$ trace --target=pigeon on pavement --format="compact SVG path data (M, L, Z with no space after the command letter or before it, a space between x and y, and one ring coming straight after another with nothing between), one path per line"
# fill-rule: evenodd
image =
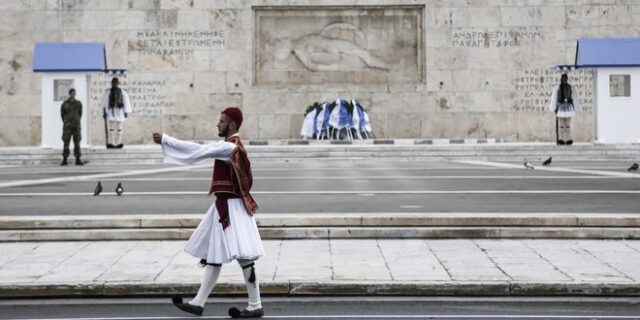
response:
M94 190L94 196L96 196L100 194L102 192L103 188L100 181L99 183L98 181L98 183Z
M552 157L550 157L541 164L544 166L548 166L550 165L552 161Z
M119 197L120 196L121 196L124 191L124 190L121 183L119 182L115 190L115 191Z
M628 167L628 171L637 171L639 167L638 163L633 163L633 164L629 169Z
M525 160L524 165L524 167L528 170L533 170L534 168L534 166L529 162Z

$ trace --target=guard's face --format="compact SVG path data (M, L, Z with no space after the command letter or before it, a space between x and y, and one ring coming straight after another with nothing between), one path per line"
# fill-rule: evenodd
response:
M231 121L227 115L223 114L221 114L219 120L218 125L217 123L218 133L219 137L226 137L229 131L229 126L231 122Z

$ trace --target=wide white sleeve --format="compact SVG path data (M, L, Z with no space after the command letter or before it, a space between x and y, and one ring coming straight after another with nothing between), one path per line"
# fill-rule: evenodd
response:
M180 140L163 134L162 141L162 148L164 155L164 162L179 165L191 165L208 158L212 158L220 160L229 161L231 152L235 149L236 145L230 142L222 141L205 145Z
M558 91L559 86L554 86L552 92L551 101L550 99L549 107L549 111L554 112L556 108L557 99Z
M581 112L581 107L579 103L579 96L574 86L571 86L572 94L573 105L574 107L576 112Z
M103 114L105 114L107 113L108 105L108 100L109 92L108 90L104 92L102 100L102 104Z
M130 114L132 111L130 100L128 94L125 90L121 90L122 94L122 98L124 106L124 112Z

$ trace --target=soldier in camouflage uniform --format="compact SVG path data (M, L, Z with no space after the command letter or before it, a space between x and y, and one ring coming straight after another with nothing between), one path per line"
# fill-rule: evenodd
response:
M63 103L61 107L61 117L63 121L63 130L62 139L64 143L63 152L63 160L60 165L63 166L67 165L67 159L70 153L69 146L71 138L73 137L74 147L74 155L76 159L75 165L81 165L85 164L80 160L81 154L80 148L81 134L82 103L75 99L76 92L73 88L69 90L69 98L65 101Z

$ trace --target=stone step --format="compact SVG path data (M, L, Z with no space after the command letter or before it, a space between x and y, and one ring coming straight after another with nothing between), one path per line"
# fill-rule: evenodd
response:
M640 239L640 214L546 213L435 213L319 214L267 214L255 216L263 239L353 239L376 238L554 238L589 239ZM201 218L202 214L185 214L181 215L107 216L60 216L0 217L0 241L51 241L74 240L172 240L187 239Z
M557 297L569 296L600 297L618 297L627 298L640 295L640 284L635 282L539 281L509 281L501 280L467 281L454 280L448 281L429 281L421 280L417 281L351 280L280 281L264 279L259 282L262 296L288 296L292 297L325 296L353 297L374 296L411 296L510 297L552 296ZM101 281L62 283L46 283L35 281L27 283L7 283L0 286L0 296L7 298L24 298L43 297L64 298L77 297L84 298L88 296L97 297L147 297L151 296L164 297L175 295L191 295L198 290L200 284L192 281L166 281L162 282L143 280L141 281ZM233 296L246 295L246 288L244 282L235 282L222 280L217 283L212 296ZM632 319L628 317L612 317L616 319Z
M640 158L640 146L620 147L585 146L569 147L543 146L535 148L528 146L505 146L497 147L493 146L457 147L421 146L415 146L341 146L337 148L333 146L321 147L314 146L254 147L249 148L251 158L264 160L275 159L295 159L318 158L346 159L359 158L383 158L395 160L417 160L421 161L436 160L463 160L486 159L501 161L542 160L552 155L556 161L636 161ZM89 163L98 165L121 164L151 164L162 163L162 156L159 149L144 148L140 149L117 150L91 149L83 151L83 159ZM41 150L30 150L21 152L0 150L0 165L57 165L60 160L60 151L45 149Z
M384 227L341 227L271 228L259 227L262 239L436 239L607 239L640 239L640 228L571 227ZM172 228L152 228L138 229L61 229L39 230L0 230L0 242L39 241L100 241L123 240L187 240L194 229Z
M640 227L640 213L501 213L427 212L425 213L316 213L256 214L256 221L259 227L425 227L442 226L485 227L489 226L508 227ZM0 216L0 230L17 229L82 229L107 228L112 229L125 228L191 228L196 227L203 215L199 214L169 214L165 215L83 215L57 216Z

